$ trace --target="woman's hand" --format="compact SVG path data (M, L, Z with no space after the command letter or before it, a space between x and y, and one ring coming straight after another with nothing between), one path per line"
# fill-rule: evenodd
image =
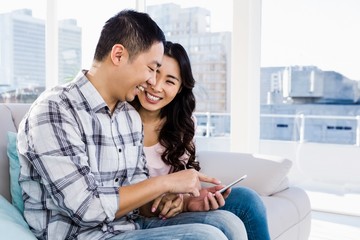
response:
M205 211L214 210L219 208L225 205L225 200L231 192L231 188L228 189L223 193L222 194L218 192L224 186L218 185L213 187L202 189L200 191L200 196L196 197L194 197L190 196L186 198L186 211Z
M183 210L183 206L184 202L183 201L183 194L179 194L167 193L155 199L153 203L151 211L154 213L154 212L159 211L159 217L164 219L168 218L173 217L182 212Z

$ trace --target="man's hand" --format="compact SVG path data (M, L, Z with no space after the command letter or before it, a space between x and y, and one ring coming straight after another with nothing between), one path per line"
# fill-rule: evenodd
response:
M188 169L173 173L150 178L135 184L119 187L119 194L121 198L119 210L116 214L116 218L119 218L135 208L140 208L141 215L148 216L157 216L151 210L151 205L154 200L159 197L171 193L176 195L179 194L185 194L193 196L200 196L201 182L206 182L214 184L220 184L220 181L215 178L207 176L204 174L199 172L194 169ZM159 210L164 216L173 216L179 212L183 207L179 204L184 200L180 198L172 201L174 203L168 203Z
M159 211L159 217L164 219L168 218L173 217L182 212L183 210L183 194L175 194L169 193L161 196L154 200L151 211L154 212Z
M220 184L220 182L217 178L210 177L193 169L188 169L190 170L184 170L174 173L165 176L168 178L167 184L168 183L170 184L169 188L169 192L172 193L188 193L195 197L196 197L200 196L201 182L205 182L215 184Z

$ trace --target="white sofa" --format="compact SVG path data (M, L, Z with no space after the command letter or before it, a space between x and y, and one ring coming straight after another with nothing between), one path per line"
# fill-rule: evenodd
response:
M305 240L309 237L311 225L311 208L309 199L306 193L303 189L289 185L288 179L287 175L292 164L289 160L273 156L264 156L241 153L200 151L197 157L201 164L202 170L206 174L217 177L222 180L223 184L229 183L243 174L247 174L248 178L239 184L256 190L261 196L266 206L267 210L271 239L275 240ZM10 185L9 162L7 154L7 131L16 132L19 123L29 107L29 104L6 104L0 104L0 194L11 203ZM21 229L19 221L15 221L2 213L0 208L0 231L11 231L15 229L14 235L8 235L14 240L19 239L17 229L20 231L28 231L28 229ZM1 204L0 207L4 208L5 205ZM31 237L26 239L35 239ZM14 229L14 224L17 224Z

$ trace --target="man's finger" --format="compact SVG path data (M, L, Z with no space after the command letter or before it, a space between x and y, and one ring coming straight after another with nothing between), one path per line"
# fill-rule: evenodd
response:
M199 197L200 196L200 192L199 189L195 189L191 192L189 193L194 197Z
M215 178L211 177L208 176L200 172L198 172L199 180L203 182L206 182L216 184L221 184L221 181Z

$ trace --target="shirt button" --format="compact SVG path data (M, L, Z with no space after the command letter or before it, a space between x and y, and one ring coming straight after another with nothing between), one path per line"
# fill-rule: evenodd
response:
M115 178L115 182L118 182L119 180L119 178Z
M122 149L117 150L121 153L122 151Z

